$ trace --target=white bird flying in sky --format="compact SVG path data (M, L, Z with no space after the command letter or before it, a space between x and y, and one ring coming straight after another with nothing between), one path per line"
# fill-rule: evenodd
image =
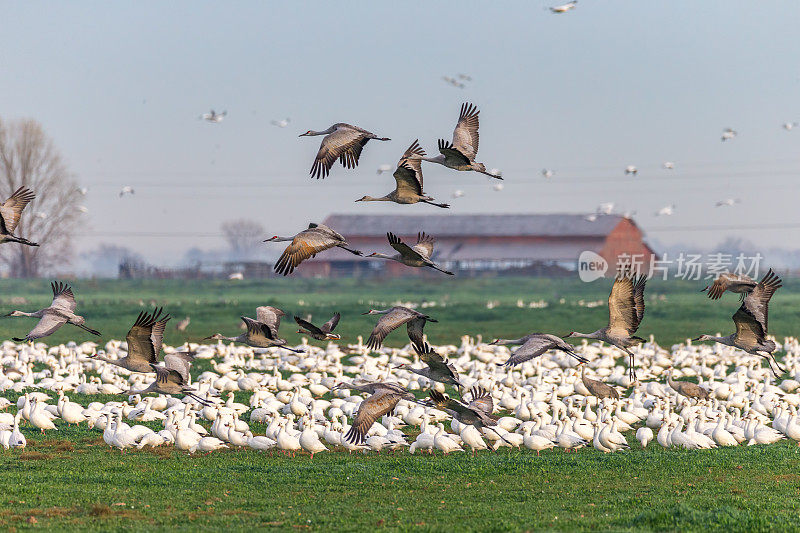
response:
M133 195L135 193L134 189L130 186L123 186L119 193L119 197L122 197L127 194Z
M542 169L541 172L542 176L548 179L554 176L554 171L553 171L549 169Z
M500 192L501 191L504 189L504 185L502 183L498 183L493 186L494 191Z
M614 210L615 204L610 202L605 202L607 203L602 203L597 207L596 212L599 214L608 215L612 214L613 210Z
M632 165L628 165L625 169L625 173L626 175L631 174L635 176L638 174L638 169L636 166Z
M502 177L503 174L501 170L497 168L493 168L489 170L489 172L490 174L496 177Z
M381 164L377 169L377 174L379 175L385 172L392 170L392 166L388 164Z
M723 142L734 139L737 135L738 133L734 130L731 128L726 128L723 132L721 137L721 141Z
M798 126L798 122L787 122L782 125L782 126L785 130L790 131L794 128Z
M280 128L284 128L288 126L290 122L290 118L284 118L286 119L278 120L271 120L271 124L275 126Z
M454 191L452 195L453 198L459 198L464 196L464 191L459 189L459 190Z
M205 113L200 116L201 119L211 123L218 123L222 121L227 115L227 111L223 111L222 113L217 113L212 109L209 113Z
M673 205L670 205L663 207L656 212L656 216L670 216L674 214L675 206Z
M576 8L577 0L575 0L568 3L556 6L551 7L549 8L552 13L565 13L571 10Z
M732 206L741 202L741 200L737 198L729 198L727 199L721 200L716 202L715 207L721 207Z
M674 169L674 162L671 161L667 161L663 163L663 168L666 169L670 170Z

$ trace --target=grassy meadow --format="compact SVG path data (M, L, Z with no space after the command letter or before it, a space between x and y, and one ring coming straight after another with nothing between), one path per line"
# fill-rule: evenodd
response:
M537 454L529 451L442 455L320 453L312 460L305 453L289 459L277 451L234 450L191 456L170 448L123 452L107 448L99 432L58 423L58 430L43 436L28 426L22 428L29 442L25 450L0 451L0 529L9 530L151 531L156 530L355 530L482 531L537 530L578 531L604 529L619 531L800 531L800 449L793 443L701 451L666 450L653 443L645 451L632 439L630 452L605 455L589 448L570 455L558 449ZM577 304L606 300L610 280L586 284L571 280L510 278L361 281L289 279L235 282L133 281L76 281L73 285L81 312L105 340L123 337L139 311L160 304L176 318L192 317L185 335L168 326L166 343L196 340L215 332L238 335L239 315L253 315L256 305L270 304L323 321L336 310L342 313L340 331L348 343L368 334L377 317L361 316L367 309L388 307L396 302L436 302L425 310L440 321L425 328L433 343L457 343L462 334L515 337L534 331L563 333L598 329L608 319L604 304L592 308ZM712 303L698 292L703 283L649 283L647 310L640 332L667 346L699 333L732 332L730 317L739 305L734 294ZM50 302L49 282L0 280L0 312L38 309ZM800 308L800 284L789 279L773 299L770 328L778 336L796 334ZM33 318L0 319L0 338L23 336L34 323ZM88 340L89 334L67 325L49 339L50 343ZM71 395L73 402L106 401L119 397ZM403 330L386 339L389 346L401 346L407 341ZM281 331L292 343L300 339L287 321ZM528 308L529 302L548 302L546 308ZM263 434L264 425L252 424L254 434ZM249 394L237 392L237 401L245 401ZM7 392L4 396L14 401L19 395Z

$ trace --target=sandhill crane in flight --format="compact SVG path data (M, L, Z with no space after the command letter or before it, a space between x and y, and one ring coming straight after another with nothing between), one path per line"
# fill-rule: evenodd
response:
M341 316L337 311L329 321L318 327L307 321L296 316L294 316L295 322L300 326L299 333L308 335L317 340L337 340L342 338L339 334L332 333L338 324Z
M296 353L303 353L303 350L298 350L287 347L287 341L279 337L278 333L281 317L285 315L283 311L271 306L261 306L256 309L256 320L243 316L240 317L246 327L246 331L235 337L227 337L220 334L216 334L205 338L204 340L225 340L245 344L252 347L259 348L280 347Z
M50 306L41 310L33 312L14 311L4 316L11 317L17 317L26 316L40 319L36 326L23 338L13 338L16 342L30 341L51 335L63 325L68 323L76 326L94 335L100 336L101 333L86 326L84 317L75 314L77 304L71 288L63 282L51 282L51 288L53 292L53 299Z
M630 175L636 176L638 173L638 168L634 165L627 165L624 172L627 175L632 174Z
M136 194L135 193L134 189L130 186L125 186L123 187L122 187L119 193L120 198L126 195L127 194L132 195Z
M471 400L469 404L454 399L433 389L429 390L429 397L431 402L436 408L444 411L462 424L473 426L480 430L490 430L501 439L511 445L507 439L493 429L498 423L497 419L490 414L493 407L493 402L489 392L475 386L470 392ZM475 451L473 447L473 456Z
M659 209L655 214L655 216L670 216L674 214L675 206L676 205L669 205Z
M634 336L643 318L645 309L644 294L646 279L644 275L638 276L627 268L618 274L613 285L608 301L609 313L609 325L591 333L572 332L564 338L584 338L600 340L617 347L629 355L630 359L630 374L632 380L636 381L635 366L635 354L628 349L646 341L642 338Z
M720 274L711 285L705 287L701 292L708 291L708 297L713 300L719 299L726 290L734 293L740 294L742 300L748 293L749 295L758 283L747 275L726 272Z
M721 141L723 142L734 139L736 137L738 133L734 130L731 128L726 128L723 132L721 137Z
M209 113L205 113L200 116L201 119L206 121L210 123L219 123L227 116L227 111L223 111L222 113L216 113L212 108Z
M395 368L404 369L415 374L420 375L434 381L454 386L461 389L462 385L458 377L458 373L454 366L433 350L431 346L424 342L412 344L421 361L428 366L421 369L416 369L407 364L400 364Z
M409 391L399 386L376 386L370 397L361 402L349 430L344 436L345 440L353 444L363 444L366 435L376 420L385 415L392 412L401 400L416 402L416 397Z
M271 124L275 126L280 128L284 128L288 126L290 122L290 118L284 118L286 119L278 120L271 120Z
M412 343L421 345L424 341L423 336L423 330L426 322L438 322L437 320L429 316L403 306L396 306L391 308L383 310L379 310L371 309L362 315L383 315L378 321L376 325L372 331L366 344L367 347L376 350L380 347L388 334L404 324L407 324L407 334Z
M560 5L549 8L552 13L565 13L571 10L576 8L577 0L576 0Z
M133 372L148 373L153 372L150 365L158 363L158 356L162 346L163 336L166 324L171 319L169 315L161 317L162 309L158 308L151 313L140 312L134 324L129 331L126 337L128 352L124 358L113 360L95 354L91 357L113 365L121 367Z
M518 339L496 339L489 344L492 345L513 345L520 346L503 365L508 366L515 366L540 356L550 350L559 350L575 358L580 362L587 362L587 360L575 352L574 346L566 342L559 337L549 334L533 333Z
M442 208L449 208L448 204L436 203L435 199L423 193L423 177L420 159L426 155L416 139L402 156L393 175L396 182L395 190L382 197L363 196L355 202L384 201L389 201L401 204L425 203Z
M741 305L732 318L736 327L736 333L722 337L707 335L702 335L693 340L697 342L713 341L740 349L750 354L766 358L773 373L778 376L785 372L778 363L773 354L779 347L775 342L766 338L768 331L768 304L772 296L782 285L782 280L770 269L757 285L746 295ZM780 374L773 369L773 362L780 372Z
M394 255L390 256L375 252L367 256L396 261L408 266L415 267L429 267L449 275L453 275L453 273L445 270L440 267L430 259L432 254L435 241L433 237L422 232L417 234L417 242L413 247L403 243L394 233L388 232L387 237L390 244L398 253Z
M668 170L672 170L675 168L674 164L675 163L671 161L667 161L662 164L663 168Z
M19 187L13 194L0 205L0 244L8 242L14 242L24 244L30 246L39 246L38 243L33 242L21 237L14 235L14 231L17 227L23 210L36 196L31 190L25 187Z
M542 176L547 179L551 178L554 176L555 172L549 169L542 169L541 172Z
M475 162L479 143L479 110L472 103L463 103L461 109L459 119L453 133L452 144L443 139L438 140L439 155L431 158L423 157L424 161L436 163L458 171L475 171L497 179L504 179L500 176L494 175L487 171L484 164Z
M715 207L727 207L735 205L741 202L741 200L737 198L729 198L727 199L718 201L715 203Z
M171 395L180 394L184 394L203 405L212 405L211 403L197 395L195 390L189 388L188 384L179 371L164 367L151 364L152 372L156 372L156 380L143 390L130 390L121 394L129 396L140 395L151 393Z
M299 136L324 136L310 172L311 176L318 179L327 177L333 164L338 159L344 168L355 168L358 164L361 153L367 142L372 139L389 142L390 138L379 137L372 133L359 127L344 123L337 123L322 131L310 130Z
M336 247L341 248L357 256L363 256L362 252L350 248L344 237L330 228L322 224L310 223L308 228L291 237L281 237L277 235L263 241L266 242L285 242L290 241L291 243L284 251L276 263L274 268L275 272L280 273L285 276L293 272L302 261L313 257L318 253Z

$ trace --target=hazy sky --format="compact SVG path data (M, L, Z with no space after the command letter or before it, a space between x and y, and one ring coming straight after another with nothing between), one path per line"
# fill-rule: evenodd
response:
M614 202L622 211L637 210L635 218L654 242L713 244L732 233L770 245L800 247L800 216L795 209L800 171L800 128L787 132L780 125L800 119L800 51L797 28L800 6L797 2L580 1L576 10L555 16L539 1L434 3L206 2L3 2L0 41L0 117L35 117L54 139L81 184L87 187L88 224L79 244L86 250L104 241L132 247L156 262L178 260L189 247L220 248L219 223L239 216L260 220L268 234L292 233L332 212L441 213L436 207L353 203L364 194L380 196L394 188L391 174L375 175L380 163L393 163L414 138L435 155L437 137L450 137L462 101L472 101L481 108L480 161L503 170L505 190L496 193L487 177L426 165L426 192L446 202L457 188L466 194L453 202L452 212L589 212L602 202ZM393 140L366 146L356 172L335 166L329 178L317 182L307 175L321 139L296 137L308 129L322 130L338 121L354 123ZM463 90L447 85L441 76L467 73L475 79ZM211 108L229 111L222 124L206 124L197 117ZM730 197L742 198L740 206L714 209L714 202ZM726 126L738 130L738 138L722 144L719 137ZM654 217L655 210L675 203L674 217ZM123 184L135 187L136 196L121 199L116 195ZM270 120L290 117L291 125L283 129L272 126ZM639 167L638 178L622 174L628 163ZM549 183L539 173L543 167L556 171ZM675 161L675 171L662 170L663 161Z

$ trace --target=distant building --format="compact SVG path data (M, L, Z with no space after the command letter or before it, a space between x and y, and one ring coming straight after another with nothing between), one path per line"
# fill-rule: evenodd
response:
M645 272L656 255L644 241L642 232L633 220L619 215L545 214L471 215L423 215L397 216L333 214L323 222L346 237L351 246L368 254L374 251L394 253L386 239L386 232L393 232L409 244L414 244L419 230L436 237L434 259L450 270L467 275L525 273L535 275L552 275L565 274L576 269L578 258L583 251L592 251L604 258L610 266L608 275L613 275L615 265L634 256ZM386 275L390 276L441 275L429 269L414 269L393 261L360 258L335 247L303 263L295 272L294 276L323 277Z

